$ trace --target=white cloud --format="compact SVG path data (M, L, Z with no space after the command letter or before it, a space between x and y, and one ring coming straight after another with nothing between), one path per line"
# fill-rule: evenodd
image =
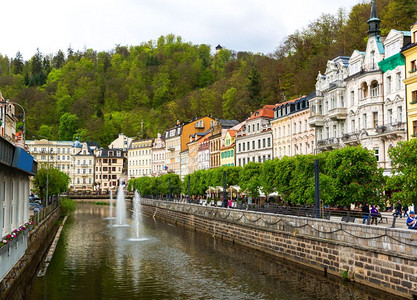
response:
M335 14L340 7L350 9L358 0L333 1L327 0L306 0L284 1L262 0L213 0L209 1L193 0L179 0L175 1L163 0L75 0L68 2L52 0L21 0L2 2L0 6L2 12L0 32L0 53L13 58L19 50L27 60L34 54L38 47L43 54L55 53L60 49L65 51L70 44L74 50L81 50L85 47L106 51L114 48L115 44L128 45L136 45L149 40L156 40L159 36L171 33L182 36L184 40L197 44L204 43L214 45L221 44L230 49L268 53L273 52L286 35L304 27L323 13Z

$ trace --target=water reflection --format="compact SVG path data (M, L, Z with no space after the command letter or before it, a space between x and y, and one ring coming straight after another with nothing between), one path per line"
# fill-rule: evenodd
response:
M395 299L390 296L376 290L353 284L345 285L338 278L324 277L322 273L297 265L280 261L269 256L214 239L210 236L189 231L162 223L151 218L143 217L141 223L141 235L149 237L149 241L129 243L128 239L135 236L135 228L108 228L108 222L101 219L108 214L108 206L78 205L78 211L67 221L55 254L45 277L35 279L29 299L262 299Z

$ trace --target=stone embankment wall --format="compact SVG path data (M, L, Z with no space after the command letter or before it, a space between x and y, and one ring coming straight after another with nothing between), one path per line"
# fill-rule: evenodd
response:
M142 213L193 230L204 232L212 235L216 238L227 240L298 263L340 276L348 275L350 279L409 299L417 299L417 231L402 229L393 229L374 226L337 222L326 220L292 216L269 214L188 204L142 199Z
M28 241L28 247L25 254L0 284L0 299L15 300L20 300L25 299L30 289L30 284L36 274L38 268L45 256L50 244L51 244L59 227L57 222L61 216L61 208L59 205L52 213L35 228L29 232Z

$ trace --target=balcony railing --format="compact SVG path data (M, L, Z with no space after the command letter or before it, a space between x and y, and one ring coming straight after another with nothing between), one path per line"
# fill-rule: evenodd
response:
M328 115L330 119L341 120L343 120L347 118L347 109L345 108L335 108L330 110L329 109Z
M311 126L313 126L317 127L324 126L324 116L320 114L316 114L312 113L308 119L308 124Z
M339 146L339 138L330 138L326 139L320 140L317 142L317 145L323 147L338 148Z

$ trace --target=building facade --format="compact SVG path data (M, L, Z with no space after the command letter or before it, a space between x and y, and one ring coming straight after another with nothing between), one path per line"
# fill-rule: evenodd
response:
M52 166L71 177L71 167L72 159L71 161L72 153L71 153L73 142L71 141L51 141L44 139L39 140L30 140L26 141L26 144L28 151L34 158L38 163L44 166Z
M314 97L314 93L313 95L305 96L282 103L277 105L274 110L274 119L271 120L271 124L274 140L274 157L281 158L284 156L291 156L299 154L313 154L315 149L315 129L308 124L308 120L310 115L309 106L309 100Z
M165 156L166 152L165 147L165 142L160 133L158 133L156 138L154 140L152 150L152 176L159 176L165 174L166 174L165 161Z
M417 137L417 22L411 28L411 42L402 48L402 53L405 57L405 77L404 82L406 86L407 117L408 135L408 139Z
M235 146L236 130L229 129L226 133L224 138L223 145L220 150L221 166L236 166L235 157Z
M77 139L73 144L71 152L72 152L71 173L71 178L70 189L76 191L95 191L95 151L98 150L97 144L85 142L79 142Z
M265 160L269 160L273 158L273 137L270 122L274 115L274 111L275 105L265 105L264 107L258 110L247 120L245 125L236 133L236 166L243 166L251 162L264 162Z
M228 130L239 124L239 122L235 120L229 120L219 119L221 120L216 120L213 124L211 128L211 136L209 137L210 145L210 168L217 168L221 166L221 148L223 147L223 143L227 130Z
M206 170L210 168L210 140L209 138L211 134L210 132L206 137L202 138L200 142L198 144L198 170Z
M165 168L168 173L174 173L181 176L181 163L180 159L181 145L181 137L183 126L184 125L178 122L176 126L167 130L164 132L165 146Z
M309 101L310 111L310 115L308 119L308 124L315 129L316 143L315 141L316 152L326 151L342 147L342 137L346 132L347 107L346 98L346 82L344 81L348 76L348 67L349 57L339 56L327 63L325 74L319 73L317 77L315 97L312 97Z
M127 151L128 179L133 178L148 176L152 176L152 151L154 140L152 139L136 139L131 142L130 146Z
M19 147L17 147L2 137L0 137L0 232L1 237L12 234L14 230L22 228L29 219L29 203L28 199L29 193L29 176L35 176L37 173L37 163L32 156ZM0 256L0 282L24 254L27 248L27 230L25 230L7 244L1 247Z
M123 149L111 148L113 149L101 149L96 152L95 177L95 182L96 186L95 190L102 192L110 191L111 190L116 191L120 183L124 183L123 174L124 156Z

